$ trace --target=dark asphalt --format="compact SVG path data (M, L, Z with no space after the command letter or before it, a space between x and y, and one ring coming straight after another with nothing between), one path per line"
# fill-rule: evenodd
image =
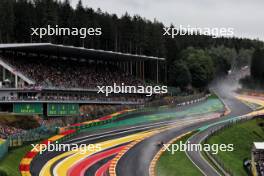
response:
M236 117L239 116L244 115L252 111L249 107L237 100L234 96L230 94L226 94L226 92L224 92L224 89L217 89L216 92L218 92L218 96L222 98L222 99L225 103L230 108L231 112L226 118ZM211 176L216 176L220 175L217 171L217 170L212 167L206 160L202 155L200 151L186 151L186 153L192 161L201 171L204 175ZM202 142L205 138L205 137L209 135L213 129L220 127L225 124L221 123L213 126L204 131L199 133L196 135L192 136L189 140L191 144L198 144Z
M118 176L148 176L149 174L149 168L151 161L154 157L155 155L160 149L161 148L156 145L161 141L165 143L169 142L169 141L177 136L178 136L187 132L192 131L204 125L216 122L216 119L208 121L197 123L190 125L178 127L158 134L144 140L136 145L127 152L119 161L116 170Z
M222 118L193 125L186 127L180 128L176 128L154 136L143 141L138 144L131 149L122 157L118 163L116 170L118 176L149 176L149 170L150 164L155 155L159 150L155 145L160 141L164 141L165 143L169 141L177 136L186 132L190 130L194 130L202 126L228 118L234 117L246 114L252 111L249 107L239 101L235 98L233 93L229 92L224 92L227 90L223 88L215 89L214 90L227 106L230 108L231 112L230 114ZM187 152L193 162L198 166L200 170L202 170L203 174L209 176L219 175L201 155L200 152ZM203 133L199 133L199 135L195 135L190 141L197 144L212 130L210 128ZM216 126L211 127L215 129Z
M151 161L160 148L157 147L157 143L161 141L167 142L173 138L184 133L188 131L194 130L204 125L212 123L217 121L220 119L214 119L206 121L174 128L158 134L147 139L141 142L128 151L121 159L117 167L117 176L145 176L149 175L149 166ZM119 138L127 135L146 130L146 129L142 128L151 125L148 129L151 129L163 126L169 125L169 123L175 123L175 120L171 120L167 121L155 122L144 124L138 125L137 127L129 126L124 127L117 129L107 129L92 131L83 133L64 143L73 143L88 144L95 143L103 141L110 139ZM31 165L30 169L33 176L37 176L44 165L47 161L63 152L47 152L41 155L40 155L34 159ZM239 115L246 113L250 111L248 107L233 98L228 96L224 97L223 95L224 102L233 110L231 114L226 118ZM210 167L205 163L195 154L193 154L194 158L194 162L202 163L203 166ZM176 121L185 119L186 117L181 118L176 120ZM198 138L193 138L194 142L200 138L196 137ZM85 174L89 175L88 170ZM154 124L155 123L161 123L159 124ZM98 165L94 167L98 167Z
M112 128L108 129L98 130L80 133L80 134L62 143L72 144L70 143L87 144L92 144L112 139L118 138L139 132L147 130L165 126L173 124L177 124L180 121L184 120L187 117L183 117L172 120L162 121L157 121L149 123L140 124L136 126L128 126L122 127L118 129ZM63 153L64 152L44 152L44 153L34 158L32 164L30 165L30 169L32 176L38 176L40 172L45 163L49 161L50 159Z

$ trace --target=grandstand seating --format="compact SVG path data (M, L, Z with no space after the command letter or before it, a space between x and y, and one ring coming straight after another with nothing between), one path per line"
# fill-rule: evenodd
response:
M14 135L22 133L24 130L9 126L5 125L0 125L0 138L7 138L7 136L12 135Z
M36 81L36 86L46 87L67 88L95 88L99 85L113 85L113 83L119 85L124 82L127 85L144 85L144 82L141 80L136 78L129 74L124 72L117 67L110 63L106 64L101 63L99 64L92 63L67 59L59 59L44 57L31 57L19 56L14 59L10 59L10 57L4 57L3 60L12 65L20 72L24 74L28 77Z
M252 160L254 164L252 165L252 169L253 175L255 175L264 176L264 150L262 145L264 144L261 142L256 142L253 147L252 154ZM256 172L258 173L255 173Z
M113 86L114 84L121 85L121 84L137 86L142 85L147 85L144 81L123 70L118 65L116 61L110 61L83 60L80 58L74 59L70 58L47 56L29 53L22 55L20 52L14 53L3 52L0 57L2 62L6 63L11 69L8 70L3 66L3 83L6 77L12 82L16 78L15 85L8 87L0 87L7 89L1 96L0 100L3 104L9 101L23 103L26 101L32 103L38 102L53 103L70 101L76 104L83 104L80 107L80 116L62 117L49 117L45 119L39 118L40 131L28 131L5 125L0 125L0 138L10 138L15 140L19 139L28 138L34 140L36 136L43 136L43 131L50 127L61 127L80 122L90 120L109 114L136 106L137 105L153 99L156 95L150 98L139 94L130 94L110 95L107 97L103 94L97 94L97 90L91 90L101 86ZM36 83L32 85L23 79L18 79L17 72L30 80ZM7 112L13 112L8 107L3 109ZM48 108L43 108L43 112L46 112ZM17 90L11 88L23 88ZM45 105L41 107L49 107Z

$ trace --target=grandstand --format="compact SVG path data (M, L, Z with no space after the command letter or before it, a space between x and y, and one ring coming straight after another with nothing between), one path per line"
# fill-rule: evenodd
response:
M137 105L142 104L149 100L144 94L120 94L107 96L97 93L97 85L109 85L125 83L127 85L147 85L146 81L149 80L153 83L157 84L166 82L166 63L164 58L153 57L140 55L82 48L69 46L57 45L49 43L25 43L23 44L0 44L0 111L11 112L18 114L34 115L35 114L47 116L68 116L79 115L80 106L87 105Z
M252 172L252 175L257 176L264 176L264 142L254 142L254 144L252 150L251 161L252 159L251 163L252 169L251 168Z

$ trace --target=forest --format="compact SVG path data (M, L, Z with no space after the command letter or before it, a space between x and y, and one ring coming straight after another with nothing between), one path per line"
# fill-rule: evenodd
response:
M264 84L264 49L262 48L260 49L256 49L252 55L250 67L250 75L246 76L246 77L240 80L240 82L244 88L250 89L263 90Z
M141 54L166 58L168 69L168 84L172 86L183 88L190 87L205 88L211 80L216 76L227 73L229 69L239 68L250 64L253 52L263 47L263 42L256 40L235 37L229 38L222 37L216 38L204 35L192 35L176 36L174 38L163 36L163 32L164 24L156 20L151 21L138 15L132 16L125 12L120 18L115 14L110 14L99 9L94 9L89 7L84 7L81 0L78 3L76 7L72 7L69 0L60 1L58 0L0 0L0 43L17 43L40 42L48 42L56 44L79 46L89 48L99 49L136 54ZM31 35L31 28L35 28L46 27L47 25L65 27L69 28L73 27L80 28L102 28L102 35L89 37L83 39L77 36L48 36L41 38Z

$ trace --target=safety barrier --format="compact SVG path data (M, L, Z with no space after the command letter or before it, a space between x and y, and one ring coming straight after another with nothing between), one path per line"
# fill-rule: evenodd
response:
M102 117L94 120L92 120L85 122L74 124L70 126L65 128L61 128L60 132L63 132L65 130L73 129L80 132L84 131L90 128L91 127L99 126L103 125L107 123L110 123L118 119L119 118L124 117L122 116L127 115L131 112L135 110L136 109L130 109L121 111Z
M8 152L8 140L0 139L0 161Z
M23 132L19 134L13 135L8 137L9 145L9 147L16 147L21 146L26 143L36 141L38 141L49 138L50 136L55 135L57 130L56 127L53 127L47 128L43 126L41 126L41 127L33 129Z
M204 141L206 144L209 138L210 137L224 130L233 126L234 125L245 122L246 121L250 120L256 117L257 116L254 114L248 114L250 115L246 115L238 117L237 117L220 122L218 122L223 124L220 127L212 129L209 135L207 135L204 139ZM234 175L228 165L227 165L218 157L209 152L205 151L204 153L217 168L225 175ZM264 115L264 114L260 113L256 115L258 116L263 115Z

